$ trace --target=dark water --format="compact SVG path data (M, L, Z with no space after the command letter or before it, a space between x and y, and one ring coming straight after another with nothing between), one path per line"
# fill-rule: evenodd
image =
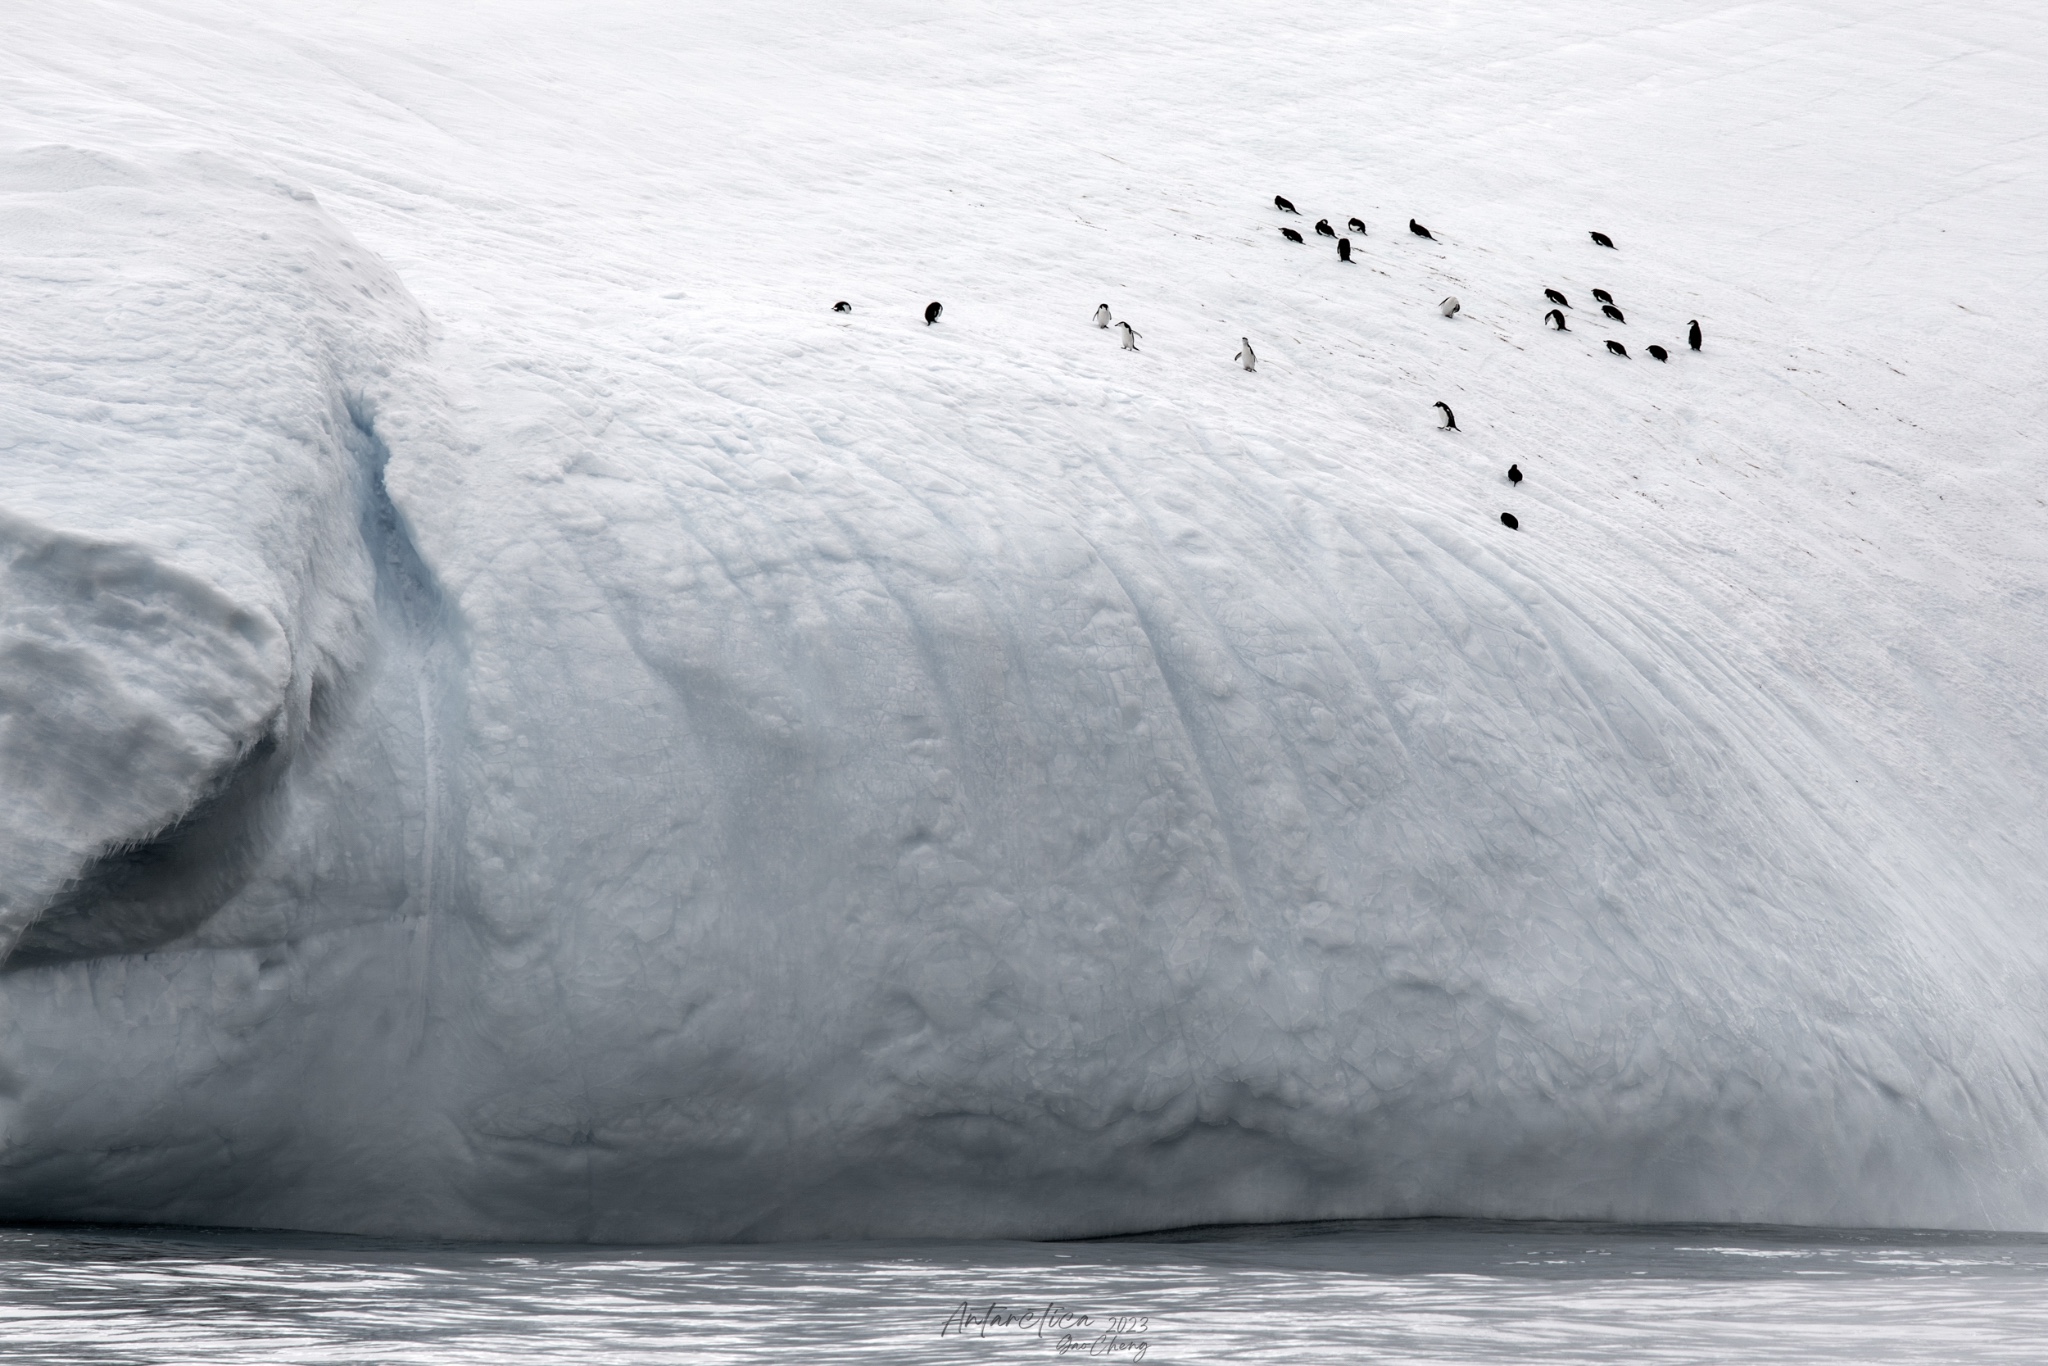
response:
M435 1363L1042 1362L1091 1360L1423 1363L2048 1362L2048 1238L1706 1226L1670 1227L1411 1221L1204 1231L1090 1243L904 1243L611 1249L408 1244L314 1236L134 1229L0 1228L0 1360L9 1363Z

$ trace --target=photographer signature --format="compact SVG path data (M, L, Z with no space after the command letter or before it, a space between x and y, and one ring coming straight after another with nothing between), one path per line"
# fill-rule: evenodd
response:
M1055 1302L1033 1307L1009 1306L996 1301L979 1306L963 1301L947 1316L938 1335L986 1337L1009 1333L1028 1334L1050 1342L1057 1355L1079 1354L1091 1357L1121 1356L1134 1361L1143 1360L1149 1348L1149 1316L1134 1314L1094 1315Z

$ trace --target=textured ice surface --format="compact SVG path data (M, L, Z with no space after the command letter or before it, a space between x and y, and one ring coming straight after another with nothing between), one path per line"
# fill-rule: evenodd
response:
M709 8L107 3L23 3L0 50L0 899L0 1215L606 1239L1090 1233L1205 1222L1411 1213L2048 1226L2043 966L2041 352L2044 33L2024 6L1734 9L1563 4L1539 14L1295 6ZM1276 233L1275 191L1316 217L1366 219L1352 266ZM1630 320L1543 329L1543 287L1612 291ZM1134 355L1087 321L1104 299L1146 336Z

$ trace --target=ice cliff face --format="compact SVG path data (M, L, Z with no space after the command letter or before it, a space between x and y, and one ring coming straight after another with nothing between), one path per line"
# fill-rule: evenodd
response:
M1367 59L1400 90L1367 98L1326 77L1283 23L1227 55L1156 16L953 19L905 32L881 12L789 35L629 8L568 33L543 8L487 43L401 11L310 34L249 6L249 34L222 48L143 8L99 30L31 13L12 78L31 96L0 154L0 1216L210 1222L455 1235L659 1240L852 1234L1087 1234L1177 1224L1409 1212L2040 1227L2045 1223L2038 515L2014 500L2039 399L1995 379L2007 333L1945 295L1983 298L1973 265L1925 264L1939 229L1914 217L1939 191L2012 223L2003 181L1933 156L1872 248L1855 207L1863 168L1850 164L1782 231L1806 251L1730 226L1784 184L1694 134L1690 173L1751 196L1723 210L1605 183L1671 161L1673 107L1583 157L1532 132L1560 38L1487 27L1424 42L1375 20L1313 36L1338 69ZM1435 155L1395 135L1282 160L1278 113L1242 144L1183 126L1182 113L1228 113L1327 78L1328 95L1433 111L1465 166L1454 189L1431 187ZM1817 137L1891 86L1849 81L1823 116L1785 111L1747 84L1754 34L1689 20L1698 79ZM1337 219L1371 219L1355 266L1281 242L1266 206L1275 187ZM1589 59L1603 81L1685 65L1614 18ZM1621 296L1631 330L1538 323L1545 285ZM1596 344L1681 345L1684 319L1710 329L1703 355L1628 366ZM752 117L786 63L808 72L792 127ZM1398 234L1401 205L1440 194L1440 247ZM1851 44L1867 73L1918 69L1876 28ZM1100 298L1147 335L1123 354L1085 321ZM1786 62L1825 65L1834 31L1782 30ZM1594 188L1564 203L1503 159L1584 177ZM1113 117L1091 104L1107 70L1144 99ZM128 52L140 86L118 86L78 54ZM1488 98L1442 82L1484 58L1500 87ZM1981 107L1924 135L1971 149ZM1579 220L1597 209L1625 250L1600 254ZM1433 432L1429 401L1459 409L1458 436Z

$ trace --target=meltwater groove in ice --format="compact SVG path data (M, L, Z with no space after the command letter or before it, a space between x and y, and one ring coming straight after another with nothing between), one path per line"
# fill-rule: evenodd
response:
M213 24L118 3L87 25L32 4L5 72L27 94L0 142L0 519L0 896L13 949L0 980L0 1217L184 1222L465 1237L620 1240L1093 1234L1209 1223L1420 1214L2037 1228L2048 1218L2043 1079L2041 568L2015 488L2034 400L2004 381L1980 261L2032 260L2008 194L1951 158L1873 159L1846 189L1785 149L1850 126L1904 126L1982 158L2021 69L1923 66L1949 39L1759 15L1788 70L1863 73L1793 102L1750 78L1758 37L1705 10L1684 20L1697 90L1747 111L1734 125L1664 84L1663 30L1603 11L1415 36L1393 14L1236 16L1228 54L1167 6L897 21L857 6L834 28L625 5L574 25L513 5L491 33L379 3L310 34L248 0L204 0ZM175 54L141 121L77 45L125 25ZM1272 232L1276 189L1317 217L1429 221L1434 238L1360 233L1347 267ZM1591 314L1545 329L1543 288L1610 291L1668 366L1610 359ZM1925 203L1977 204L1971 251L1942 252ZM1346 109L1347 139L1303 138L1297 100ZM1746 227L1796 179L1805 216L1764 237ZM1129 354L1088 323L1102 298L1146 336ZM1652 103L1565 138L1610 87ZM1903 186L1889 229L1866 231L1864 185ZM1566 42L1598 78L1557 75ZM1928 80L1951 98L1892 106Z

